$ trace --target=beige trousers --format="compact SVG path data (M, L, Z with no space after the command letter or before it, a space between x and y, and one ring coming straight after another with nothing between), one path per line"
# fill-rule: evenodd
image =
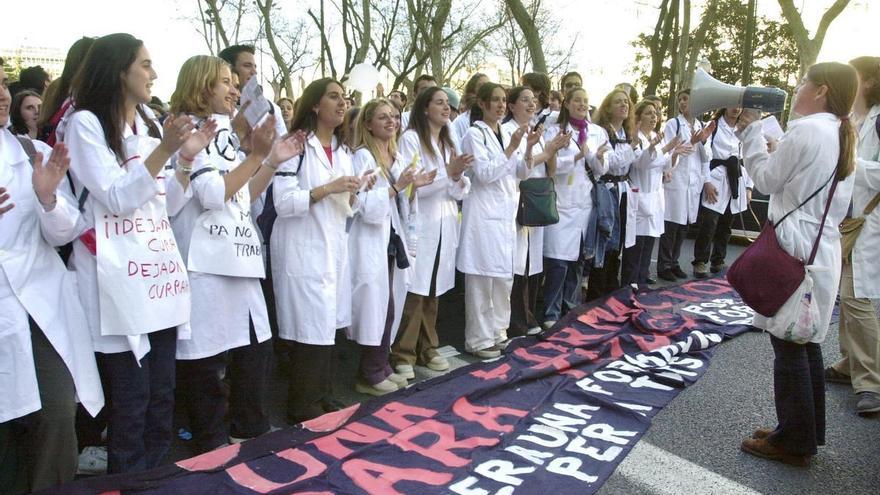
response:
M880 393L880 324L874 305L870 299L855 298L853 286L853 268L851 264L844 264L841 278L840 301L839 343L843 358L832 366L836 371L850 376L855 393L868 392Z

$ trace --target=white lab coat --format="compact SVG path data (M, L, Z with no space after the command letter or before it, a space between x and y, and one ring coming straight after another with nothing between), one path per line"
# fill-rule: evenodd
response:
M457 269L466 274L510 279L513 275L513 262L516 245L516 226L515 219L518 200L518 168L524 169L523 157L520 151L514 151L509 158L503 152L511 138L508 128L499 126L504 147L500 144L493 130L482 121L476 121L462 140L462 152L474 156L473 167L468 172L472 180L472 189L463 202L461 240L457 256Z
M749 171L757 189L770 195L768 218L775 222L791 211L825 183L835 170L839 154L839 119L830 113L818 113L792 121L774 153L768 153L760 121L753 123L742 132L744 164ZM854 181L852 175L838 184L824 228L814 265L819 269L813 272L813 302L818 305L821 320L819 326L822 330L811 342L824 342L838 290L841 271L841 250L838 226L846 214L852 194ZM831 189L831 182L801 208L793 213L775 229L780 246L792 256L805 260L809 258ZM767 328L767 318L756 314L754 324L757 328Z
M351 320L350 299L351 295L346 224L353 210L348 207L348 192L328 196L314 204L310 204L309 191L314 188L328 183L338 177L354 175L350 157L344 146L338 145L335 135L331 144L333 160L331 165L318 138L312 133L306 143L302 165L298 165L299 160L291 160L282 165L274 179L274 202L277 214L271 239L272 273L275 292L279 332L281 338L311 345L334 345L336 329L348 326Z
M526 269L526 260L529 262L528 272L530 276L543 272L543 257L544 227L528 227L517 224L516 249L514 260L514 275L525 275ZM525 170L521 180L532 178L542 178L547 176L545 163L536 164L530 169ZM507 135L511 135L519 126L516 121L511 120L501 125ZM544 140L543 135L539 142L533 147L532 156L536 156L544 152ZM527 148L527 140L525 136L521 142L518 152L524 156Z
M453 149L446 149L444 154L437 142L432 142L434 156L429 155L424 148L415 130L408 130L402 134L399 144L398 155L392 171L394 178L398 177L404 168L410 164L414 155L418 154L420 158L419 166L427 172L438 170L434 182L415 191L418 207L415 217L417 236L416 257L412 281L409 292L425 296L429 295L434 263L439 250L439 262L435 285L435 295L440 296L452 288L455 282L456 251L459 243L459 223L457 202L465 198L471 186L470 178L463 176L457 183L447 176L446 165L453 155Z
M718 192L718 198L715 203L708 203L704 197L701 205L720 214L724 214L729 204L731 213L735 215L748 209L747 195L746 190L754 187L747 170L741 167L742 176L739 182L738 198L734 200L732 196L732 190L727 177L726 166L720 166L708 172L708 182L714 185ZM728 125L723 117L718 119L716 131L709 141L709 149L712 154L712 159L719 159L724 160L732 156L740 157L740 142L735 134L735 128Z
M630 143L620 142L606 154L605 160L608 164L608 174L618 176L625 176L629 174L633 166L642 159L642 149L634 150ZM631 193L629 181L618 182L618 202L622 199L623 195L627 194L627 205L625 229L620 234L624 241L624 248L635 246L636 236L636 229L639 195ZM616 138L622 141L626 140L626 133L622 126L616 133ZM606 187L610 190L614 187L615 183L607 183Z
M660 237L664 232L664 221L665 199L663 183L663 172L671 166L671 154L663 154L661 150L665 143L661 142L657 144L653 153L649 152L650 140L657 134L652 131L649 137L638 130L638 135L643 151L642 158L630 169L631 185L631 196L637 197L635 232L636 236Z
M359 176L368 170L375 170L377 181L372 190L360 193L359 208L353 219L349 235L349 249L352 280L352 314L348 337L363 345L380 346L386 323L389 299L388 247L392 226L406 248L406 227L401 220L398 209L397 201L408 201L404 190L397 197L389 199L390 182L368 149L362 147L352 155L353 172ZM403 254L410 261L410 268L399 270L395 261L393 271L393 321L390 339L393 343L402 316L410 275L415 260L409 257L405 249Z
M665 220L681 225L686 225L696 222L699 209L701 192L707 179L708 171L709 154L702 143L697 143L693 153L688 156L679 156L673 169L671 181L664 184L666 205L665 214ZM667 122L664 129L664 141L670 142L678 135L684 143L690 143L693 134L703 129L704 124L696 118L694 122L694 130L681 113Z
M880 105L874 105L859 129L859 136L855 182L853 193L853 216L862 216L867 205L880 190L880 140L875 129L875 122L880 116ZM855 297L876 299L880 297L880 235L880 206L869 215L853 249L853 281Z
M189 270L192 307L190 326L192 338L178 342L176 354L177 359L185 360L200 359L217 355L225 351L250 344L250 321L252 321L257 340L262 343L272 337L265 301L259 279L250 277L234 277ZM225 115L211 115L221 130L216 139L196 155L193 165L192 180L189 189L192 197L172 220L172 226L182 258L188 263L191 242L197 221L205 211L226 209L224 174L237 168L245 158L237 152L236 142L230 138L230 118ZM251 219L251 226L254 232L258 230Z
M601 127L592 123L587 126L587 136L590 152L586 158L578 161L573 160L579 151L577 140L578 131L566 122L563 129L571 133L571 139L568 144L557 152L557 168L554 180L557 197L557 208L560 219L558 223L546 226L544 232L543 257L567 261L576 261L580 258L581 241L586 232L593 205L591 196L593 185L588 176L585 168L588 164L596 180L608 171L607 161L599 162L595 152L602 145L608 142L607 132ZM546 126L544 137L546 141L552 139L561 131L559 125Z
M80 214L72 197L66 194L68 183L63 179L56 194L57 205L48 213L39 205L31 182L32 168L19 142L9 131L0 129L0 187L5 187L10 198L6 204L15 204L14 208L0 216L0 391L0 424L42 409L33 355L28 315L35 321L64 362L73 379L78 399L93 416L103 407L104 399L88 327L78 295L75 275L67 271L53 247L69 242L77 236L76 223ZM47 162L51 152L49 146L34 140L35 146Z
M80 234L95 227L95 202L100 201L107 209L121 215L128 214L145 204L158 194L165 194L166 208L170 213L180 209L184 201L185 194L172 169L168 167L154 179L145 166L130 166L131 172L127 172L107 145L100 122L94 114L88 111L76 111L72 105L56 129L59 142L63 141L69 148L70 170L78 199L81 195L84 187L90 190L77 228ZM96 259L81 241L73 243L73 253L70 263L76 273L82 302L91 331L94 351L104 353L133 352L138 361L151 349L147 335L101 335L97 265ZM136 112L135 123L140 135L147 135L147 126L140 114ZM178 330L178 340L189 338L188 326L183 326L183 330ZM123 139L133 137L132 129L126 125L123 130ZM154 118L152 112L146 107L147 118ZM148 157L140 157L141 162Z
M451 137L457 148L457 149L461 149L462 140L471 126L470 119L470 110L466 110L465 112L459 114L453 121L449 123L449 126Z

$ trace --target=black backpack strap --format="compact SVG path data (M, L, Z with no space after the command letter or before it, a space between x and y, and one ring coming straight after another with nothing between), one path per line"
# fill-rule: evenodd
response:
M28 156L28 158L32 166L34 165L37 152L36 148L33 142L28 137L22 136L15 136L23 149Z

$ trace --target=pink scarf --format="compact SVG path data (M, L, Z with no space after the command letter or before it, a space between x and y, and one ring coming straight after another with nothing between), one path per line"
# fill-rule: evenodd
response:
M585 119L581 119L569 118L569 124L578 130L578 134L577 141L579 146L582 146L586 140L587 136L587 129L589 122Z

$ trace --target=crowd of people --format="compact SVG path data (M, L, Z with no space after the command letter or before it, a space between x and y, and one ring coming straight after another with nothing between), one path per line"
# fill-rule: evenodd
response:
M677 114L664 123L662 100L625 84L593 99L576 71L563 75L555 91L547 74L527 73L516 87L506 87L475 73L459 93L422 74L411 89L357 103L340 82L326 77L310 83L298 99L281 98L259 122L249 122L239 92L257 73L253 46L235 45L214 56L193 56L182 65L169 106L152 96L152 57L141 41L126 33L78 40L70 49L63 74L53 82L33 69L9 86L0 71L0 302L4 324L0 334L0 456L4 494L40 489L73 479L82 447L97 445L106 424L107 473L123 473L158 467L170 447L175 396L186 417L198 450L202 452L270 432L265 403L274 341L289 376L287 422L295 424L344 407L334 396L336 334L340 328L361 347L356 390L378 396L406 387L418 366L447 371L436 328L439 297L455 286L456 270L464 274L465 350L482 360L499 357L510 339L551 329L570 309L629 285L642 289L655 283L650 264L657 244L656 277L673 282L690 277L678 262L689 226L697 227L691 274L699 279L724 271L733 217L747 209L754 189L770 195L770 218L779 219L834 173L837 194L825 190L777 235L792 254L808 253L826 200L831 204L817 263L831 268L816 281L826 329L841 275L841 361L824 370L817 342L798 346L775 338L778 427L758 430L742 449L793 464L810 457L824 441L824 380L850 383L860 395L859 413L880 411L880 330L871 299L880 296L872 257L880 227L880 214L872 213L880 186L880 57L863 57L848 64L818 64L809 70L794 99L799 116L781 142L767 142L754 110L720 109L706 121L689 111L689 90L677 93ZM523 182L535 179L552 182L558 221L521 225ZM838 223L864 211L866 227L848 260L840 257Z

